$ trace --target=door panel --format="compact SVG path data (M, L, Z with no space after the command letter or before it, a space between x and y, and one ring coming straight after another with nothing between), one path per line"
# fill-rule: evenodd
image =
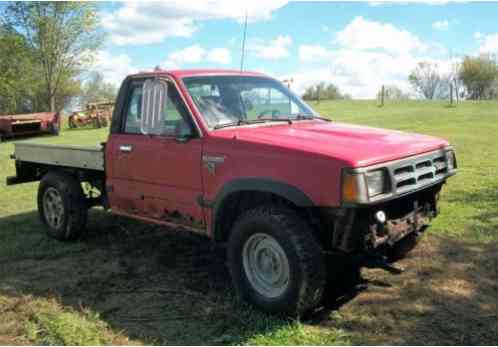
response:
M177 131L177 124L184 121L182 117L190 116L179 102L179 96L172 84L168 89L169 103L167 113L169 114L163 125L164 135L144 135L137 132L138 127L132 123L141 117L132 111L128 116L130 124L123 124L123 130L131 133L112 134L109 145L112 155L109 181L112 185L112 190L109 194L111 206L125 213L165 221L200 227L205 225L203 212L197 201L198 196L202 194L202 184L200 171L202 152L202 138L193 138L186 141L178 141L174 135ZM138 110L136 106L130 105L129 109ZM183 131L186 125L182 123Z

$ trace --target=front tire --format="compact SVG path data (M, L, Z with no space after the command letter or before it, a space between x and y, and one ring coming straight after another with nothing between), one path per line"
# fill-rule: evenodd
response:
M40 218L42 222L47 228L47 234L52 238L63 241L73 240L79 237L85 229L88 209L85 200L84 193L78 180L68 174L55 172L48 172L42 179L39 186L38 195L38 209Z
M297 216L295 212L287 208L274 206L262 206L244 213L236 222L231 233L228 245L228 259L231 276L236 290L240 297L262 310L273 313L278 313L293 316L300 315L313 308L320 302L326 281L326 272L322 249L313 237L311 229L304 220Z

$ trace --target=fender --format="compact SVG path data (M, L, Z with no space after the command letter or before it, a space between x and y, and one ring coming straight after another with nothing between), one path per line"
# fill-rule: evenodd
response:
M222 211L224 201L233 193L245 191L253 191L271 193L286 199L287 200L300 207L310 207L315 206L313 202L306 194L296 187L286 183L266 178L244 178L242 179L236 179L225 183L217 195L214 201L210 202L204 200L202 203L203 207L209 208L213 209L211 226L215 240L219 239L221 231L216 228L217 220Z

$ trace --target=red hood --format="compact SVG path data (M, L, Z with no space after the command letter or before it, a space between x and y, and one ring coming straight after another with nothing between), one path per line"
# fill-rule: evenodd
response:
M382 129L335 122L326 123L322 121L298 121L290 125L284 124L249 127L229 128L211 133L216 137L231 137L236 136L238 140L261 144L265 144L286 149L297 150L319 154L346 162L349 167L360 167L384 162L426 152L447 146L449 142L435 137L392 130Z

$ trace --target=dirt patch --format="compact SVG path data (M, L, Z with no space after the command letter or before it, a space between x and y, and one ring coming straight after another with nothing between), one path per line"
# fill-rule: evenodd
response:
M251 337L270 332L284 322L252 310L235 298L225 263L224 249L216 247L207 239L181 230L172 230L139 223L95 211L87 236L71 249L51 255L33 256L2 262L0 292L4 297L19 298L27 295L55 301L76 311L92 310L113 330L131 339L148 344L239 344ZM332 304L312 316L303 326L311 332L324 334L338 328L354 337L353 342L359 344L495 344L498 330L498 251L496 245L490 244L462 242L452 239L428 235L410 257L398 263L406 271L395 276L380 270L364 269L358 283L354 283L351 290L331 299ZM12 333L5 335L0 336L9 344L24 343L24 340L11 340ZM122 339L121 344L131 343Z
M406 269L402 274L394 276L379 270L362 270L362 276L365 284L353 299L339 309L340 321L329 317L311 323L320 327L338 326L356 333L359 337L358 343L376 344L431 345L496 345L498 333L498 276L496 264L498 257L498 247L494 244L471 243L429 235L409 257L397 264Z

